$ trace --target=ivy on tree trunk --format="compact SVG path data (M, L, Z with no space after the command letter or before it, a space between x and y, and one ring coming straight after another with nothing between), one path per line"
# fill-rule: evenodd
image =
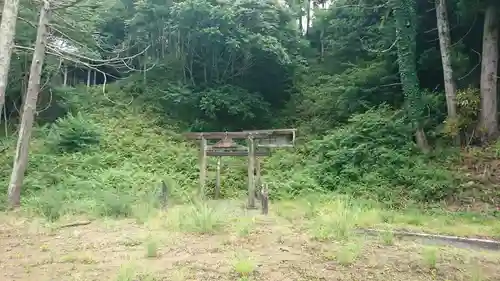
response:
M396 27L397 52L400 78L406 101L407 112L416 132L416 140L419 147L424 153L429 151L427 140L423 128L423 118L424 106L417 73L416 41L417 29L417 17L415 0L396 0L394 4L394 12Z

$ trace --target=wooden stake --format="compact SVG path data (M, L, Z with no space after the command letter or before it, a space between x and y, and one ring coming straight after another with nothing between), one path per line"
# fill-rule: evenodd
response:
M88 69L87 72L87 87L90 87L91 83L91 69Z
M199 170L200 168L199 174L200 194L201 198L204 198L205 194L205 186L206 176L207 160L206 151L207 145L207 141L206 139L202 137L200 143L200 165Z
M269 206L269 194L268 187L267 183L266 183L262 185L261 198L262 210L262 214L266 215L268 214Z
M261 179L260 160L256 155L255 158L255 185L256 189L254 193L256 194L256 198L257 200L261 200L261 193L262 183Z
M162 180L161 182L160 197L161 208L165 210L167 209L168 195L168 188L165 182Z
M63 86L65 87L67 86L68 78L68 69L66 65L65 65L64 69L63 80Z
M255 158L255 152L254 139L250 135L247 140L248 146L248 204L247 208L251 209L255 208L255 179L254 174L255 162L254 164Z
M221 157L218 157L217 159L216 176L215 198L218 199L220 195L220 189L221 181L220 177L221 169Z

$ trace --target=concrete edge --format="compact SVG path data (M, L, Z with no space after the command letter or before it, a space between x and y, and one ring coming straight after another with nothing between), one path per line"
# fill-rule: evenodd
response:
M406 231L388 230L370 229L359 229L359 232L366 234L377 235L389 232L396 236L403 237L413 237L435 241L444 243L451 246L456 246L457 243L465 244L473 247L486 249L500 251L500 241L484 239L453 236L435 234L421 233L412 232Z

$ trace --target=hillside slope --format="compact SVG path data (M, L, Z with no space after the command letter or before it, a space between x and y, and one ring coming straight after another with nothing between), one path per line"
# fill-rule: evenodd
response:
M125 216L132 212L131 207L146 201L157 202L160 182L165 181L170 188L170 199L183 202L191 199L198 189L198 154L196 145L182 138L182 126L176 125L176 121L163 118L161 112L149 103L135 99L112 84L106 94L102 92L102 88L59 89L58 102L75 117L69 118L61 113L63 122L36 127L32 141L29 165L23 189L23 205L35 212L54 219L65 213L95 213L102 215ZM456 172L448 167L451 161L444 155L424 156L414 152L403 125L386 107L353 117L350 124L321 138L301 144L294 149L275 150L271 156L263 159L262 167L264 180L269 183L272 198L291 198L317 192L328 192L345 193L369 198L394 206L408 206L412 201L427 202L443 200L451 193L453 202L468 203L455 195L464 194L466 200L477 200L487 203L485 208L497 201L493 199L498 191L494 183L483 183L475 179L475 173ZM237 158L226 157L222 162L222 195L225 199L245 195L247 170L245 157ZM78 142L79 134L85 135L85 125L99 132L99 143L83 151L71 152L58 152L57 134L65 134L77 139L68 139L71 145ZM14 135L3 144L9 148L0 154L0 163L7 163L0 168L0 185L6 189L10 174L15 144ZM211 158L208 167L208 195L212 195L215 184L215 159ZM5 189L1 198L5 200ZM469 184L472 178L474 185Z
M31 147L29 165L23 189L25 204L58 204L54 201L66 202L62 208L77 212L92 206L97 206L108 197L120 196L119 201L127 201L124 197L130 196L129 200L134 200L134 197L145 195L155 190L161 180L165 180L176 187L171 189L178 197L196 182L196 151L177 134L174 129L165 129L160 127L158 118L136 106L121 106L110 102L114 97L105 96L97 88L90 92L70 91L72 108L77 108L82 117L86 121L95 125L101 133L100 144L85 152L63 153L54 151L51 147L51 134L55 132L48 126L36 128ZM1 187L7 186L11 165L2 165L1 170ZM13 149L9 149L0 156L3 163L12 163ZM78 206L73 204L83 204L89 206Z
M198 178L198 153L195 145L187 141L182 137L180 128L162 119L160 115L143 103L132 101L125 93L111 90L104 95L101 88L94 88L89 91L85 89L67 89L60 93L63 102L73 115L81 117L69 125L71 131L78 131L79 121L90 124L100 132L100 143L84 151L67 153L54 150L54 134L61 130L51 125L37 127L32 138L29 165L23 189L23 205L47 216L58 216L65 213L111 212L119 215L129 212L128 203L146 200L154 200L162 180L170 186L171 199L182 201L188 200L197 190ZM283 194L293 193L291 189L300 189L307 186L308 179L295 172L293 167L300 164L300 158L292 153L284 151L274 155L263 164L263 175L274 183L273 189ZM224 158L222 170L222 197L232 197L241 195L245 188L246 174L246 158ZM7 163L0 168L0 185L4 188L8 185L15 145L14 136L4 142L9 148L0 155L0 162ZM209 168L209 188L214 188L214 159L210 159ZM2 191L2 197L7 192Z

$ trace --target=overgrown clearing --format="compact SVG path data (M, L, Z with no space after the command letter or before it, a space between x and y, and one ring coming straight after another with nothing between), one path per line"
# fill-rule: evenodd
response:
M500 7L491 1L446 1L384 0L288 1L260 0L224 1L193 0L159 1L102 0L64 1L22 1L6 1L1 16L0 45L4 46L0 58L0 268L5 280L115 280L120 281L175 280L498 280L500 253L473 248L457 249L458 243L437 246L430 240L396 240L393 230L486 238L500 241L500 148L497 97L497 81ZM258 158L257 181L271 201L271 212L267 217L243 207L248 186L252 189L252 169L243 156L222 158L221 193L215 192L216 157L209 159L206 183L198 169L198 147L182 137L184 132L229 132L293 127L294 148L275 148L270 156ZM380 230L379 237L361 235L368 227ZM64 224L82 219L92 221L78 227ZM248 163L255 162L249 137ZM10 65L8 55L13 47L15 56Z
M176 125L166 125L149 109L138 103L126 107L109 102L123 96L120 92L107 93L71 91L65 94L84 112L59 119L56 126L38 127L33 141L30 166L25 180L22 209L16 213L7 212L1 217L0 262L4 280L255 280L491 280L500 273L500 253L425 244L421 241L399 240L388 232L377 237L365 237L355 230L362 228L375 228L383 230L411 230L442 234L500 239L500 225L496 211L487 204L473 213L469 209L451 211L438 202L424 205L414 199L445 195L448 187L462 179L455 178L452 170L431 164L425 157L391 148L387 140L399 142L399 138L381 138L368 149L355 145L338 147L344 142L374 134L384 137L384 130L399 130L385 121L386 109L360 116L345 130L313 142L314 149L281 150L263 160L263 175L271 188L271 215L262 217L258 210L248 211L244 208L247 171L244 158L228 158L223 160L221 201L199 201L197 183L198 177L196 148L180 137ZM159 211L159 183L163 179L169 186L169 201L167 211ZM59 225L88 218L92 224L63 229ZM354 151L366 160L354 165L347 156ZM207 197L213 196L213 168L209 173ZM6 186L10 166L2 167L2 185ZM57 149L78 146L80 151L61 151ZM98 143L87 142L89 137L99 139ZM318 161L317 154L331 157ZM8 150L3 156L6 163L10 154ZM93 98L94 103L81 102ZM379 157L375 163L370 157Z
M96 220L88 225L60 228L65 222L78 220L74 216L66 217L53 224L39 219L27 219L11 213L1 218L0 237L0 261L3 280L115 280L119 281L148 280L431 280L496 280L500 273L500 253L473 249L460 249L449 246L424 244L410 240L399 240L388 233L373 238L354 234L354 228L362 226L395 227L408 226L441 232L478 234L483 233L500 236L500 223L491 220L489 228L470 221L441 217L407 215L360 207L345 200L335 199L329 202L278 202L272 205L270 216L260 216L257 210L248 212L240 201L223 201L200 204L175 206L164 212L135 213L134 218L118 220Z

